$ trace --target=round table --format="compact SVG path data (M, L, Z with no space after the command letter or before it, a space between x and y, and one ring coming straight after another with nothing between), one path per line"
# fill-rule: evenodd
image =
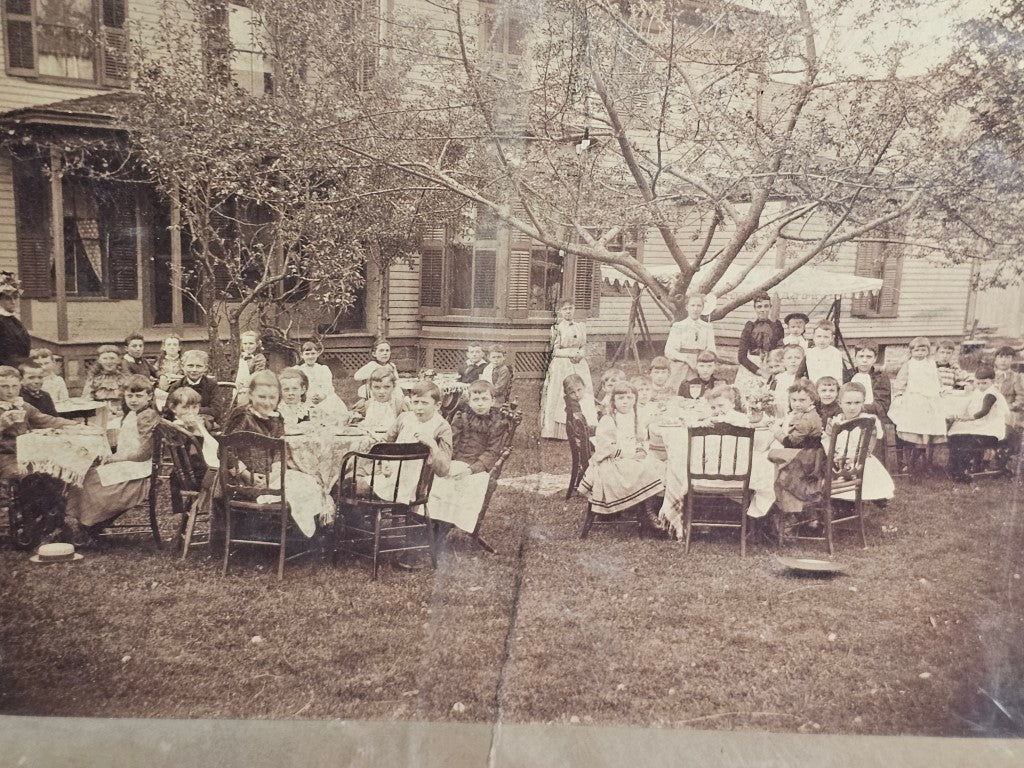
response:
M354 450L363 451L369 448L377 439L365 430L351 427L314 427L286 432L285 439L288 449L288 462L290 467L316 478L327 493L336 484L340 475L342 460L347 453Z
M95 461L111 455L111 449L105 433L94 429L79 427L70 428L35 430L17 437L16 450L18 463L28 473L41 472L75 485L81 486L88 471Z

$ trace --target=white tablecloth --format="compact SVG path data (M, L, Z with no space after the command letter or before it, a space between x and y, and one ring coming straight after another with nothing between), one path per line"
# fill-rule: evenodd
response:
M686 426L664 426L654 423L650 428L653 445L663 441L666 458L665 497L659 516L662 520L667 521L678 534L682 531L682 520L685 497L689 487L688 430ZM755 429L750 489L753 493L752 500L746 513L752 517L764 517L775 501L775 465L767 459L768 451L774 439L770 429Z
M104 433L97 432L71 431L82 427L74 427L67 430L35 430L17 437L16 449L19 465L27 472L40 472L51 475L72 484L81 486L88 471L96 460L111 455L110 445Z

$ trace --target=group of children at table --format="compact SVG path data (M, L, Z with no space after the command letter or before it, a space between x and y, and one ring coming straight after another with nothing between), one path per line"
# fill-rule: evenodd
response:
M777 505L782 513L798 513L819 502L825 464L819 457L835 428L863 415L875 418L872 442L884 437L883 423L895 423L901 465L930 441L949 439L951 477L956 482L970 482L970 472L980 464L984 451L1008 437L1016 445L1017 414L1024 410L1024 375L1013 372L1014 349L999 348L993 365L981 365L971 377L956 364L954 343L939 341L933 354L929 340L917 337L909 345L910 356L891 383L886 372L875 369L877 350L870 344L857 345L852 369L834 343L835 328L827 319L814 324L809 344L805 334L810 319L803 313L791 313L783 323L768 318L772 300L765 294L755 299L755 319L744 327L738 355L740 366L732 386L720 378L711 322L701 319L703 296L688 298L688 317L672 327L664 355L653 359L648 375L628 378L622 370L612 367L602 374L595 404L601 416L596 428L594 456L580 487L596 512L613 513L638 505L651 526L659 524L654 515L665 474L663 458L647 429L675 398L706 401L710 420L773 428L775 442L769 457L779 465L775 485ZM894 483L882 463L870 455L865 470L864 499L883 502L894 494ZM581 402L593 396L578 376L564 380L567 421L586 422ZM770 423L762 412L764 389L772 393L777 420ZM744 396L752 394L750 413L742 413Z
M144 502L149 490L154 430L162 417L192 436L195 445L193 469L204 481L203 503L213 503L212 487L218 465L216 435L245 430L281 438L289 428L305 423L339 426L356 424L381 442L420 442L429 448L428 463L436 475L428 509L446 532L455 526L472 533L483 504L488 474L501 451L506 421L498 415L512 379L501 345L491 345L488 359L484 359L484 345L472 343L457 376L467 389L449 424L439 413L443 393L426 370L406 395L398 387L398 369L391 360L391 346L383 339L374 344L371 361L354 374L362 395L350 410L337 394L331 369L319 363L320 349L312 342L303 343L300 364L275 373L269 370L256 333L244 332L236 378L237 394L233 408L222 414L217 407L217 382L208 375L208 354L201 350L181 351L178 337L165 338L155 364L142 357L142 335L129 336L124 354L111 345L103 345L83 387L83 396L111 403L120 417L113 456L89 471L81 487L67 486L66 533L78 545L92 544L94 535L123 512ZM330 495L313 477L286 467L285 487L295 523L307 538L316 531L316 520L332 518ZM43 400L51 413L54 398L67 396L66 384L55 374L52 354L47 350L33 350L32 358L21 365L21 394ZM158 388L167 393L163 412L158 412L155 397ZM267 475L268 488L280 482L280 466ZM44 426L62 426L73 422L59 419Z

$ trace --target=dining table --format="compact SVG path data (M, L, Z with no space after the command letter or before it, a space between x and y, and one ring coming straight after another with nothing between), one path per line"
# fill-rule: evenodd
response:
M344 456L351 451L365 451L383 436L355 426L309 425L301 423L285 430L285 440L288 450L289 467L314 477L328 494L338 481Z
M689 428L699 425L705 426L710 423L708 414L694 410L669 410L653 419L649 426L650 448L655 455L664 456L666 463L665 490L664 500L659 513L659 519L678 535L682 534L684 505L689 486ZM764 425L755 425L750 485L752 496L746 514L756 518L764 517L775 502L775 487L776 465L768 460L768 452L775 442L774 432L767 421Z
M16 456L20 467L27 473L39 472L47 474L74 485L81 486L88 471L97 460L102 460L111 455L111 448L105 432L98 426L76 426L34 430L18 436L16 440Z
M97 401L83 396L55 402L54 404L57 415L63 418L72 419L82 418L88 424L90 419L95 419L101 429L106 430L109 413L108 403L104 401Z

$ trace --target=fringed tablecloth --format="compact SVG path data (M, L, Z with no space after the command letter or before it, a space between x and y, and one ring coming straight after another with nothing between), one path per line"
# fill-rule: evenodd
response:
M38 472L47 474L74 485L81 486L88 471L96 460L111 455L110 446L104 434L81 432L38 430L18 436L16 444L17 458L20 466L28 473Z

